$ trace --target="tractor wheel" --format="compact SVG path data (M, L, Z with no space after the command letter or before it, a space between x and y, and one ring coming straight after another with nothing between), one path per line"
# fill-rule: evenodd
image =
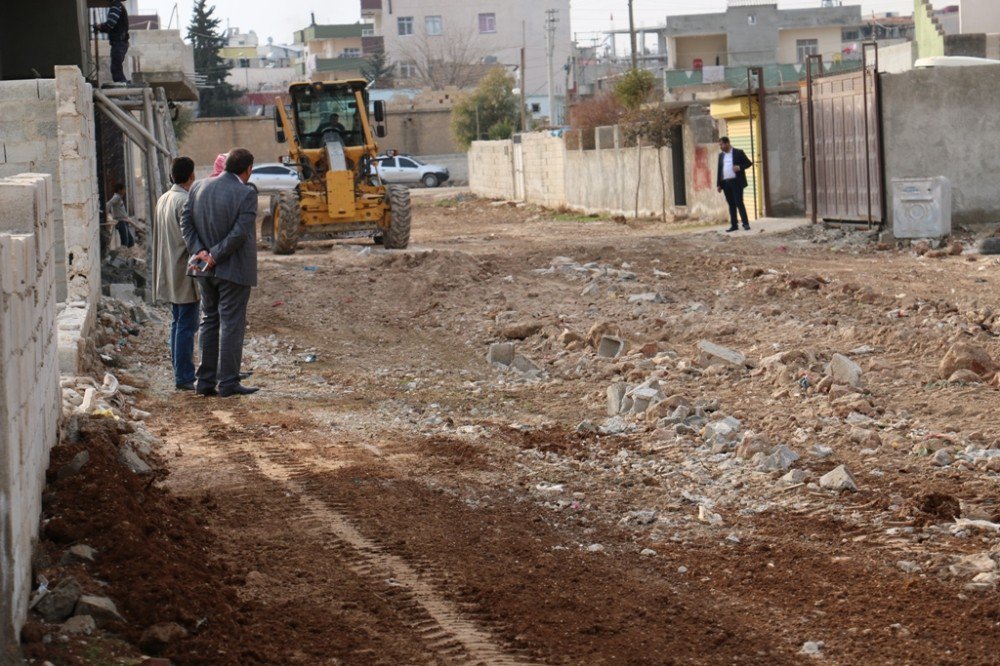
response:
M408 246L411 224L410 193L408 188L400 186L388 186L388 194L391 219L389 228L384 235L384 248L389 249L404 249Z
M301 217L298 197L291 191L282 191L278 196L277 204L274 208L273 218L272 252L279 255L294 254L300 233Z

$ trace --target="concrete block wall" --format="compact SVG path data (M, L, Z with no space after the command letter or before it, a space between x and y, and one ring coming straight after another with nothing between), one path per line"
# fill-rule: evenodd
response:
M189 45L184 43L179 30L137 30L130 33L130 44L129 55L138 58L139 70L147 72L182 72L193 75L194 69L193 48Z
M897 178L927 178L944 175L952 184L952 225L1000 222L1000 200L997 196L996 174L1000 171L1000 154L995 147L1000 144L1000 128L995 121L996 92L1000 84L1000 66L926 68L881 76L884 149L884 179L887 195L887 226L892 227L894 214L892 207L892 179Z
M0 81L0 178L27 172L49 173L57 178L57 167L60 154L56 118L55 79L35 79L16 81ZM56 217L55 232L56 243L58 294L60 301L65 298L65 272L61 215L58 187L54 187Z
M567 205L566 196L567 167L565 142L562 137L551 136L544 133L521 134L521 145L523 153L523 170L525 199L530 202L552 208L556 208Z
M24 174L0 180L0 646L16 643L27 612L27 603L31 586L31 553L38 534L42 491L50 451L57 441L61 408L56 331L55 219L53 205L53 178L47 174Z
M514 182L513 143L510 139L500 141L474 141L469 149L469 182L471 191L479 196L496 199L515 199Z
M609 214L631 216L635 215L636 191L638 187L640 216L659 216L662 210L664 193L666 197L666 209L668 213L674 209L672 154L670 148L661 149L662 173L657 158L657 149L650 147L639 148L600 149L587 151L569 151L567 155L566 206L588 213L604 212Z

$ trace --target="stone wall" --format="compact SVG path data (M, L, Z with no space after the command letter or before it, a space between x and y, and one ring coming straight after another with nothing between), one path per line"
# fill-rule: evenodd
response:
M49 453L57 441L61 402L56 335L55 250L55 218L53 208L53 179L48 174L25 174L0 180L0 648L15 643L25 618L31 582L31 553L38 534L42 492Z

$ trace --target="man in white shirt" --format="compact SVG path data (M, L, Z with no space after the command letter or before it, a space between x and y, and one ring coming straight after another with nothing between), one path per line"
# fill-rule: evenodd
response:
M745 170L753 166L744 151L733 147L728 137L722 137L719 142L721 152L719 156L717 174L717 188L719 192L724 193L729 208L730 218L730 226L727 232L738 231L737 212L742 223L744 230L750 230L747 211L743 201L743 190L748 186Z

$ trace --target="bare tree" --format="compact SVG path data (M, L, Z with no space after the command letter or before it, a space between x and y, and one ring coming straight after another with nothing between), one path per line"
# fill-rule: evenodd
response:
M415 79L422 85L434 89L442 89L448 87L467 88L478 82L495 63L484 63L487 52L477 45L475 34L471 32L465 33L457 32L444 35L427 35L421 31L408 37L398 51L398 62L407 60L417 73ZM400 74L401 68L397 67L397 78L403 78Z

